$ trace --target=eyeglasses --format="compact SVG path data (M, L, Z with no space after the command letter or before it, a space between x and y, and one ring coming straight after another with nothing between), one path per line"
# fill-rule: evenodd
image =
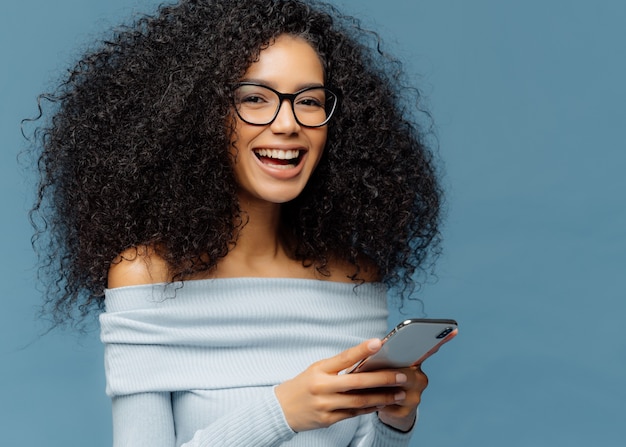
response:
M234 91L235 110L242 121L254 125L267 125L273 122L277 116L284 101L288 100L291 104L295 119L298 124L305 127L321 127L328 123L337 107L338 101L338 95L326 87L308 87L292 94L279 92L270 87L258 83L238 83Z

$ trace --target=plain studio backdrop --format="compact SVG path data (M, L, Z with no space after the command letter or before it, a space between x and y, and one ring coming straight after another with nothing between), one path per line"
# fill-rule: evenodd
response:
M423 287L419 293L429 317L457 318L461 334L424 365L431 382L425 394L413 446L622 446L626 435L626 344L621 317L626 313L625 273L626 256L626 1L581 1L336 0L344 11L362 17L364 25L379 30L386 49L404 58L409 76L421 87L426 105L434 117L447 194L444 251L437 268L437 278ZM8 0L0 13L0 77L2 310L0 314L0 444L27 446L110 446L111 440L110 402L104 393L103 360L97 330L82 335L66 331L40 336L47 326L35 317L41 294L37 290L27 211L33 198L33 176L18 169L17 154L26 144L20 133L20 119L36 115L36 94L46 91L87 45L107 29L137 13L154 11L156 0ZM407 305L406 316L423 315L419 305ZM393 314L391 323L404 317Z

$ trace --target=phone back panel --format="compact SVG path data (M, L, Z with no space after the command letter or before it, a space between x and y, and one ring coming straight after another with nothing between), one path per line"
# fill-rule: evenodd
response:
M383 345L380 351L366 359L355 368L355 372L369 371L378 369L401 368L419 364L438 350L440 346L453 338L458 332L457 323L453 320L419 319L410 319L401 323L388 334L383 340Z

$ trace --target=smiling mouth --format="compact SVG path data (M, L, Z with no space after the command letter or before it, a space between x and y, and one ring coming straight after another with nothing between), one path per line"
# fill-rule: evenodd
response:
M254 151L255 156L264 164L278 169L290 169L295 167L301 162L304 151L298 150L258 149Z

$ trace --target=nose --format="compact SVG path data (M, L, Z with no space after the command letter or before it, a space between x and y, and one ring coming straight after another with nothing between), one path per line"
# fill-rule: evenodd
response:
M285 98L282 102L277 115L270 127L274 133L281 133L290 134L298 132L301 128L296 119L292 104L290 100Z

